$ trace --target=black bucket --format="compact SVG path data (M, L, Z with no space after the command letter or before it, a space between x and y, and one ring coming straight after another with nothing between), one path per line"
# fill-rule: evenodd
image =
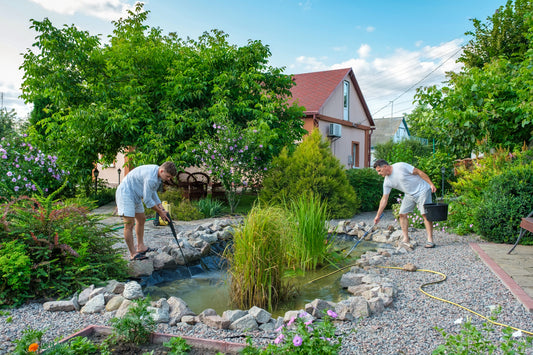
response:
M429 221L434 222L439 221L443 221L447 220L448 212L448 204L440 203L430 203L428 204L424 204L424 208L426 212L426 217Z

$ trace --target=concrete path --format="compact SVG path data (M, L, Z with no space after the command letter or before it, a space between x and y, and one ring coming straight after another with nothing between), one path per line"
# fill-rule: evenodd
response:
M481 243L470 243L472 248L492 271L524 306L528 311L533 312L533 246L518 245L511 254L506 254L513 246L509 244Z

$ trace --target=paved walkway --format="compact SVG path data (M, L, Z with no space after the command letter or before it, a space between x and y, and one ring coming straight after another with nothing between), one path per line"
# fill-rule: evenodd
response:
M533 312L533 246L518 245L511 254L506 254L513 246L506 244L484 243L470 243L471 248L477 253L484 262L500 279L503 283L525 307L528 311ZM113 225L121 222L121 218L113 215L116 206L114 202L94 210L93 213L105 215L104 223Z
M511 249L512 245L506 244L484 243L471 243L470 245L485 263L524 306L528 311L533 312L533 246L518 245L510 255L506 253Z

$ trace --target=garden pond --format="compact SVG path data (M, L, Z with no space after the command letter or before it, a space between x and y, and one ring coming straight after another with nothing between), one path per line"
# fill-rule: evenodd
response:
M176 297L183 299L192 311L198 314L208 308L212 308L220 315L226 310L236 308L231 306L230 297L230 285L223 260L219 256L224 247L219 245L217 250L209 256L202 258L200 262L188 267L181 266L174 270L162 270L154 272L150 277L142 279L141 283L145 295L149 295L153 299ZM342 289L339 282L342 275L347 269L336 272L339 268L346 268L353 264L363 254L368 251L377 249L381 243L365 241L361 243L350 253L349 257L345 258L345 254L355 243L351 240L337 240L335 246L339 257L336 265L328 265L313 271L308 271L303 275L293 275L293 283L299 291L290 300L280 305L273 313L273 317L282 316L289 310L296 310L305 308L305 304L309 303L316 299L320 299L336 303L350 296L348 292Z

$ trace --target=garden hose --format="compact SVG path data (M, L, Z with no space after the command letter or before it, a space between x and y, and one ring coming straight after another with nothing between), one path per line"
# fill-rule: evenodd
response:
M444 281L448 278L446 275L440 272L431 270L421 269L417 269L416 271L432 273L442 276L440 280L430 282L422 284L419 289L423 294L431 298L454 305L480 317L485 320L495 325L506 328L507 327L512 329L529 335L533 335L533 332L526 331L522 329L499 323L472 310L459 304L430 294L423 289L424 287L432 284L436 284ZM353 264L340 268L328 274L319 277L308 282L304 284L304 286L311 283L324 278L332 275L338 272L353 266L357 266L357 264ZM375 267L391 269L406 270L402 267L381 266L377 266Z

